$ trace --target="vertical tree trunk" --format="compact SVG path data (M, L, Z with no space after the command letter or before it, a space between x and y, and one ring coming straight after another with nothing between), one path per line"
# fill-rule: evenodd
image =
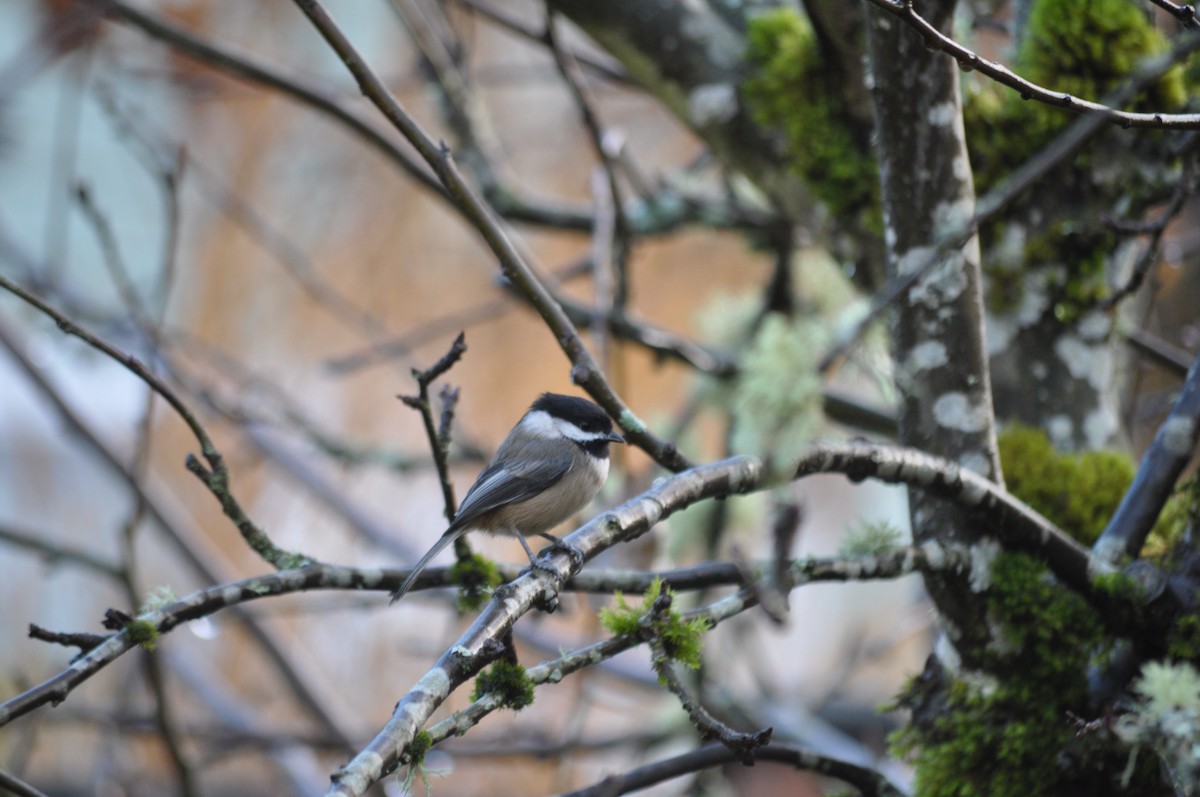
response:
M925 263L942 233L973 215L975 195L962 122L959 73L952 59L926 48L915 30L868 5L868 46L872 99L875 112L889 274L892 279L910 272ZM903 443L947 457L991 479L1000 479L984 332L978 239L938 261L896 305L894 337L897 386L902 397L901 432ZM927 586L943 620L943 628L960 654L980 647L988 635L978 600L972 600L968 577L939 574L927 577ZM910 490L910 508L915 540L976 540L978 524L958 509ZM949 27L956 0L927 0L918 4L920 13L940 27Z

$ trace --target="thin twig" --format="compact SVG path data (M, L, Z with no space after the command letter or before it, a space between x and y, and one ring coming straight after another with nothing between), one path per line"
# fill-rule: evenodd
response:
M597 201L596 224L593 229L594 274L597 279L597 309L622 311L628 302L627 262L632 250L632 235L617 174L620 163L619 155L615 152L595 109L595 102L571 53L562 47L556 32L557 13L547 2L545 39L558 70L578 109L585 129L604 176L608 194L608 202ZM615 284L605 286L600 278L611 273L616 277ZM593 188L593 195L600 193Z
M453 522L457 509L457 504L448 465L449 425L447 418L453 416L453 406L450 405L448 417L444 412L441 429L435 422L429 395L429 385L448 371L466 352L465 332L460 332L451 345L447 353L428 369L413 369L412 373L417 382L419 391L417 396L398 395L402 403L420 413L437 471L443 496L444 513L447 523Z
M1146 330L1134 328L1120 333L1129 345L1137 351L1149 357L1153 361L1175 373L1182 378L1186 377L1193 358L1187 350L1171 344Z
M385 324L324 278L310 257L294 241L294 236L279 229L240 193L230 188L216 170L193 158L191 162L192 186L227 218L241 228L281 266L287 276L323 310L336 320L369 339L380 336L385 332ZM102 108L112 117L120 132L147 148L152 147L151 137L165 138L144 115L135 118L132 112L120 106L110 90L102 86L97 93ZM178 215L169 205L168 218ZM168 144L161 142L157 146L168 148Z
M164 534L166 541L196 575L205 583L216 583L222 580L188 541L183 530L169 519L168 512L151 497L122 460L78 415L46 379L42 369L37 368L19 348L15 336L0 322L0 345L5 347L24 375L45 399L47 405L58 413L66 427L116 475L145 502L147 515ZM302 707L326 732L338 738L343 749L350 750L349 739L295 669L290 658L262 626L242 610L234 607L233 615L266 657ZM0 706L1 719L4 706Z
M1188 198L1193 194L1194 158L1189 156L1184 161L1180 178L1167 205L1156 218L1151 221L1138 226L1134 231L1150 235L1145 248L1136 261L1126 282L1105 299L1098 304L1099 309L1105 311L1112 309L1122 300L1135 292L1141 287L1150 268L1157 263L1160 245L1168 225L1181 213Z
M717 742L690 752L640 767L624 773L607 777L591 787L565 793L560 797L614 797L647 788L664 781L738 761L738 754ZM756 758L786 764L800 770L810 771L836 778L850 784L867 797L905 797L903 792L875 770L823 755L811 750L783 745L774 744L756 749Z
M120 579L120 571L118 567L83 551L65 548L46 541L45 535L23 531L0 525L0 540L16 546L37 552L50 563L67 562L79 565L113 579Z
M0 788L9 792L16 797L49 797L45 793L13 775L0 769Z
M571 379L586 390L617 422L628 441L641 448L663 467L673 471L684 470L690 464L674 445L655 436L614 391L594 358L584 345L575 327L513 244L489 208L466 182L446 147L435 143L398 102L317 0L294 0L358 82L361 91L408 140L432 169L450 194L455 207L469 224L479 232L496 257L505 276L528 296L572 364Z
M107 635L91 633L63 632L51 631L31 622L28 626L28 637L36 640L59 645L78 648L82 654L93 649L107 639Z
M654 632L656 622L667 620L673 599L668 588L664 583L653 603L645 624L649 635L648 642L652 652L652 664L661 682L675 695L703 738L714 738L735 754L744 765L753 765L755 750L770 742L774 729L770 727L752 733L740 732L730 727L712 715L686 687L673 670L671 657L661 636Z
M1002 64L984 58L945 35L916 11L912 0L868 0L871 4L902 20L917 31L931 48L945 52L956 60L965 71L977 71L999 83L1018 92L1023 99L1036 101L1076 113L1096 115L1106 123L1124 127L1182 130L1200 129L1200 114L1190 113L1180 114L1127 112L1116 109L1125 99L1106 104L1085 100L1067 93L1050 90L1018 76ZM1163 72L1200 46L1200 37L1192 31L1178 39L1169 52L1147 58L1141 67Z
M497 319L514 310L514 304L505 297L483 300L461 311L444 315L391 338L325 361L325 368L338 375L408 355L412 350L431 341L439 339L451 332ZM554 270L547 282L548 286L556 285L591 271L591 261L585 257ZM507 287L506 283L500 279L500 287ZM525 297L514 292L520 299Z
M614 545L636 539L669 514L705 499L763 489L768 481L761 461L746 457L700 466L661 480L643 494L591 521L564 540L582 554L582 561L553 548L542 554L537 566L505 586L503 595L489 603L459 639L442 653L432 667L396 705L388 722L360 752L334 775L329 795L361 795L383 776L395 770L419 729L456 687L474 675L502 636L547 593L576 575L583 563ZM1106 571L1082 547L998 486L955 463L908 449L860 444L822 445L803 457L794 470L795 479L823 472L840 472L856 480L868 478L908 484L979 513L1001 545L1037 552L1063 582L1103 609L1109 609L1114 598L1093 587L1089 579ZM1160 632L1152 618L1138 616L1122 627L1123 632L1142 634ZM724 600L738 606L754 603L751 591L743 590ZM1123 620L1106 610L1100 614L1115 623Z
M717 350L639 318L624 310L614 309L606 314L598 313L596 309L552 289L547 291L572 323L579 327L595 327L601 323L618 339L632 342L644 348L660 360L680 362L698 371L722 379L737 375L737 363L730 354ZM512 294L531 305L535 304L528 294L510 286Z
M375 589L382 577L378 568L344 568L327 565L311 565L300 569L279 571L198 591L167 606L144 612L135 618L142 629L152 625L159 635L166 634L183 623L261 598L323 587L333 589ZM41 706L62 701L77 687L130 650L139 647L126 629L106 636L102 642L77 659L72 666L23 693L0 704L0 727Z
M266 532L251 520L230 490L230 475L223 456L215 446L205 429L179 396L163 381L134 356L125 353L81 327L33 294L0 274L0 287L16 296L54 320L59 329L66 334L74 336L112 359L138 377L167 402L188 427L199 443L202 454L208 465L207 469L194 455L189 454L185 462L187 469L199 478L217 499L227 517L232 520L247 544L267 562L278 568L290 567L311 561L308 557L279 548L270 539Z
M548 33L545 27L537 28L495 7L473 0L457 0L460 5L504 30L511 32L536 43L546 45ZM571 51L571 56L582 65L611 82L626 85L632 85L632 81L620 63L604 54L597 55L581 52Z

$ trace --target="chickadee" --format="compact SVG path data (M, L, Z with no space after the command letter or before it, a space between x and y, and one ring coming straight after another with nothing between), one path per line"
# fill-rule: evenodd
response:
M534 534L559 542L546 532L582 509L597 495L609 471L609 443L624 443L624 438L613 432L611 420L598 405L581 398L545 392L537 399L505 438L492 462L478 476L460 504L456 518L428 552L418 562L400 587L391 596L392 604L401 598L436 554L470 530L516 535L533 565L534 557L523 535Z

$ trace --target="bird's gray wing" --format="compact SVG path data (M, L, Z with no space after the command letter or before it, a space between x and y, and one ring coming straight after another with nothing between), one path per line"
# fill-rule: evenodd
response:
M559 481L568 471L573 460L570 454L533 460L522 460L491 464L481 473L462 501L451 529L469 528L474 521L487 512L507 504L528 500Z

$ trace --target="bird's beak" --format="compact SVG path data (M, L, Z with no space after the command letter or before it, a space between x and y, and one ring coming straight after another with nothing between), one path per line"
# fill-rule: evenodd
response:
M619 443L624 443L626 442L625 438L621 435L614 432L610 432L605 439L610 442Z

